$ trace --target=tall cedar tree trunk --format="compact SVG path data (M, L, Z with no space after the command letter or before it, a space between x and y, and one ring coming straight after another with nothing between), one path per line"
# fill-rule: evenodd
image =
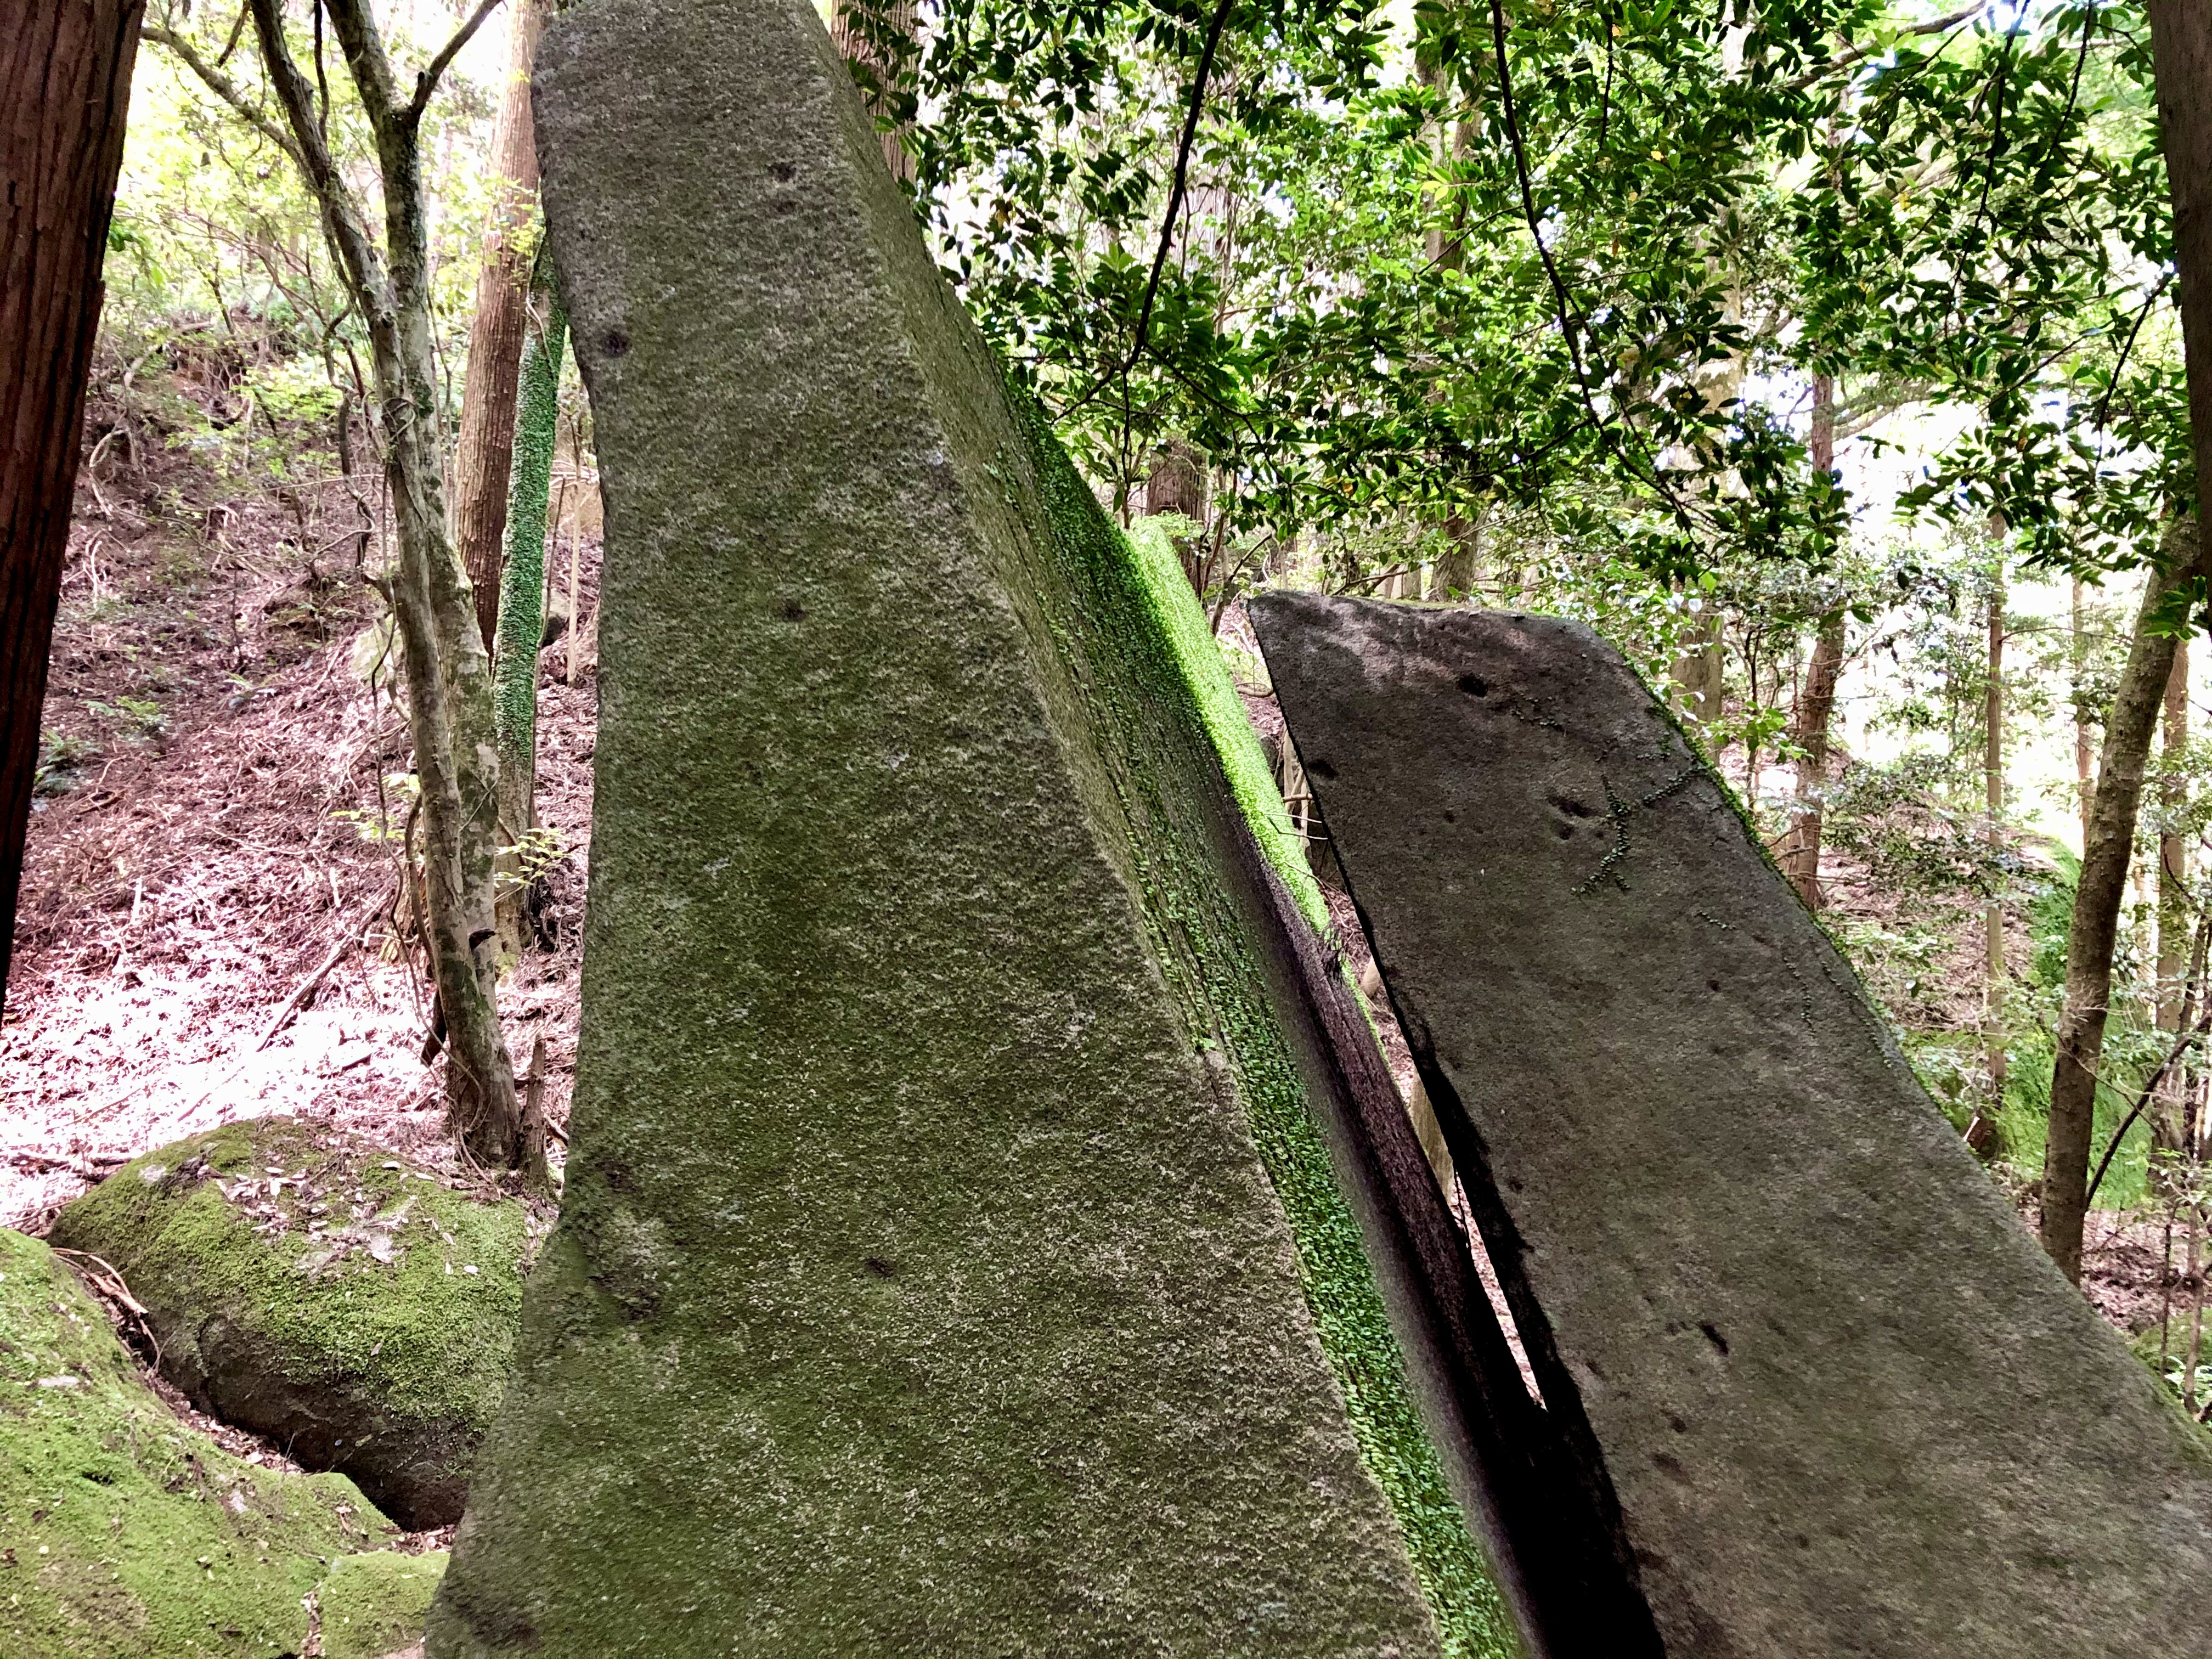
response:
M544 635L547 519L552 464L558 434L558 388L567 338L567 322L555 294L550 259L541 256L532 286L520 373L505 556L493 661L501 835L517 843L535 826L534 798L538 655ZM525 886L518 881L499 897L497 913L502 951L514 958L522 951Z
M143 0L9 0L0 7L0 996L3 998L27 822L36 775L51 640L70 531L87 383L102 298L101 273L126 124L129 92L143 16Z
M1821 618L1799 701L1793 743L1799 751L1790 833L1779 863L1808 908L1818 910L1825 904L1820 867L1833 710L1845 646L1845 612L1841 605ZM1834 382L1829 375L1814 377L1810 444L1812 465L1818 472L1832 472L1834 466L1835 429Z
M2005 576L2002 543L1999 543L1988 605L1984 732L1986 828L1993 854L2001 848L2005 801L2004 651ZM2002 896L1993 891L1984 904L1984 1038L1990 1107L1982 1116L1978 1132L1969 1135L1975 1150L1988 1157L2001 1150L1996 1127L2007 1083L2008 1057L2005 1034L2007 974ZM1994 526L2002 533L2002 520Z
M514 439L517 374L522 354L532 257L528 234L535 216L538 173L530 98L530 79L537 46L550 9L547 0L513 0L508 68L491 144L496 195L484 239L471 332L455 462L454 533L473 589L483 644L492 647L501 590L501 563L509 497L510 461Z
M2145 623L2176 583L2202 575L2203 557L2192 521L2184 520L2191 543L2174 544L2166 574L2148 584L2145 607L2108 722L2069 939L2067 982L2059 1024L2043 1185L2041 1232L2045 1248L2069 1278L2079 1283L2096 1081L2112 975L2112 960L2149 744L2179 641L2173 635L2153 635ZM2212 471L2212 7L2199 0L2152 0L2147 7L2163 143L2174 214L2174 245L2198 500Z
M912 124L902 120L897 106L902 91L911 94L919 38L918 0L837 0L830 23L834 46L851 69L870 115L877 121L885 162L895 178L910 183L915 176L914 161L902 142Z
M497 811L497 757L489 665L469 580L449 533L441 470L443 438L431 323L426 208L420 168L419 125L437 76L425 73L404 99L365 0L326 0L325 8L368 118L376 149L386 210L385 248L376 246L356 198L324 142L313 89L289 52L277 0L250 0L259 48L289 131L286 143L317 199L350 293L368 326L386 446L387 480L395 514L398 556L387 586L400 638L422 817L426 935L447 1042L447 1100L449 1127L473 1158L493 1169L522 1168L527 1149L510 1060L497 1020L494 911ZM487 11L477 10L447 51L455 51Z
M2159 840L2156 1019L2160 1030L2178 1036L2186 1021L2184 984L2194 929L2188 894L2186 845L2183 836L2168 829ZM2186 786L2178 769L2187 741L2189 653L2185 641L2177 650L2165 693L2161 745L2169 769L2160 786L2160 804L2169 813L2184 803ZM2185 1067L2175 1066L2161 1082L2151 1116L2154 1147L2170 1153L2179 1153L2183 1145L2181 1118Z

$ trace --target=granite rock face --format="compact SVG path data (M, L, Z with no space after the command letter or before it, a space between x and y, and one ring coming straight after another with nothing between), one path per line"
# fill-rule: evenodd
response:
M1276 594L1254 606L1269 670L1567 1450L1615 1500L1621 1546L1671 1656L2188 1659L2206 1653L2212 1549L2212 1455L2119 1341L2051 1266L1918 1085L1854 977L1644 684L1586 628L1555 619Z
M548 222L600 442L609 534L583 1027L564 1211L528 1282L515 1380L482 1460L428 1630L430 1655L1308 1655L1507 1654L1517 1645L1418 1415L1407 1373L1246 933L1250 885L1221 851L1236 809L1194 708L1132 589L1127 547L995 364L935 271L810 0L587 0L548 30L536 83Z

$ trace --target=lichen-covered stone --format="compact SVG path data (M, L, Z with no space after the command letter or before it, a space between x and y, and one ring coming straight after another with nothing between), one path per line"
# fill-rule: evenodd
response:
M383 1659L420 1644L430 1602L447 1565L446 1551L412 1555L393 1551L380 1551L345 1557L335 1562L318 1595L324 1659Z
M114 1266L149 1313L166 1376L205 1411L283 1444L303 1467L346 1473L386 1512L412 1528L448 1524L459 1517L472 1457L504 1389L520 1310L530 1219L522 1200L483 1201L440 1176L338 1131L277 1117L230 1125L143 1156L64 1208L52 1231L55 1243L93 1252Z
M550 228L592 402L610 514L584 1029L564 1211L529 1290L514 1390L486 1452L429 1628L430 1653L1132 1655L1414 1656L1510 1652L1516 1643L1413 1404L1406 1367L1245 927L1248 878L1223 851L1235 799L1130 553L1030 410L1009 404L997 368L941 282L809 0L588 0L554 25L536 78Z
M2043 1254L1919 1085L1852 974L1651 692L1589 629L1557 619L1274 593L1252 608L1271 677L1516 1316L1553 1425L1615 1499L1620 1544L1669 1654L1745 1659L2203 1659L2212 1572L2212 1448Z
M391 1537L392 1527L343 1476L281 1474L244 1462L187 1426L147 1388L103 1313L43 1243L0 1230L0 1655L15 1659L270 1659L300 1653L308 1632L305 1598L337 1557Z

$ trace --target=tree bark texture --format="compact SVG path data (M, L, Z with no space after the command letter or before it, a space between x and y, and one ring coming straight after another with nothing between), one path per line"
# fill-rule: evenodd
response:
M87 384L102 298L101 273L126 124L129 92L143 14L143 0L13 0L0 9L0 998L3 998L27 822L37 769L50 644L70 533Z
M419 127L428 85L406 101L364 0L325 0L325 9L364 106L376 147L385 208L385 246L379 249L358 201L324 141L313 90L285 44L279 0L250 0L258 47L291 137L288 148L320 204L327 233L368 328L386 444L386 472L397 532L398 562L387 586L404 652L404 668L423 827L425 932L447 1042L448 1124L473 1158L495 1169L520 1168L524 1146L520 1103L496 1011L494 902L497 818L497 755L489 665L468 578L450 534L442 477L443 438L430 312L428 224L420 165Z
M510 456L514 444L516 383L523 347L532 256L528 233L536 210L538 170L530 100L530 74L548 11L548 0L514 0L507 76L493 135L492 159L497 194L484 238L467 360L455 465L454 534L472 586L481 632L487 649L492 647L501 592L501 561L508 505Z
M2084 847L2087 843L2094 780L2091 720L2085 685L2087 644L2083 622L2083 585L2077 576L2071 583L2069 652L2072 673L2070 688L2076 779L2076 803Z
M1798 702L1793 741L1799 752L1790 828L1779 863L1807 907L1817 910L1825 904L1820 867L1832 717L1845 643L1845 615L1841 606L1821 618ZM1814 376L1810 441L1811 463L1816 471L1832 472L1834 464L1835 431L1834 383L1831 375Z
M2166 539L2165 568L2148 582L2135 636L2109 715L2068 937L2066 979L2057 1031L2043 1180L2041 1235L2046 1250L2070 1279L2079 1282L2097 1079L2108 1008L2118 921L2125 895L2148 758L2179 641L2173 635L2152 632L2150 623L2173 589L2202 571L2196 526L2180 520Z
M1446 519L1443 527L1448 547L1431 568L1425 599L1433 603L1467 603L1472 597L1478 574L1480 555L1480 524L1455 514Z
M919 40L918 0L837 0L831 20L831 33L836 50L852 69L869 115L876 121L887 167L896 179L912 182L915 167L902 142L912 124L901 120L896 107L898 89L913 86Z
M493 665L501 841L516 844L535 826L534 795L538 655L544 635L547 520L552 462L558 434L558 390L568 326L550 280L550 262L540 261L542 280L533 286L520 375L504 565ZM522 913L526 881L510 881L496 904L501 955L518 957L523 943Z
M2005 800L2005 743L2003 663L2005 590L2002 556L2000 551L1988 605L1984 728L1985 803L1988 833L1993 853L2001 847ZM1996 1151L1996 1113L2002 1105L2008 1062L2005 1035L2007 974L2002 893L1992 891L1984 904L1984 1036L1990 1103L1978 1151L1988 1154Z
M2194 930L2188 891L2186 845L2182 836L2168 829L2159 841L2156 1024L2162 1031L2179 1034L2186 1021L2184 984ZM2161 746L2170 769L2179 765L2187 741L2189 653L2185 641L2178 647L2166 690ZM2185 1087L2186 1066L2174 1066L2162 1081L2150 1116L2154 1147L2178 1153L2182 1148L2182 1105ZM2170 811L2185 804L2186 786L2177 771L2170 770L2160 784L2161 805Z
M2106 1012L2113 945L2148 747L2179 641L2172 636L2154 637L2140 623L2106 731L2069 942L2068 978L2060 1024L2044 1180L2042 1234L2045 1248L2069 1277L2079 1282L2096 1073ZM2199 0L2152 0L2146 9L2151 29L2154 80L2173 210L2175 256L2200 519L2203 480L2212 479L2212 9ZM2171 574L2150 583L2143 619L2177 582L2204 575L2202 550L2193 545L2166 562ZM2203 541L2196 523L2185 520L2191 536Z

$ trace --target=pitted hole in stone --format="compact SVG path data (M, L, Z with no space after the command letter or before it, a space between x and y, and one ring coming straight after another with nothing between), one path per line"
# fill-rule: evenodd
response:
M1729 1354L1729 1345L1722 1333L1710 1322L1701 1322L1698 1328L1723 1358Z
M607 331L602 337L600 344L603 356L611 358L618 358L627 355L631 348L631 340L626 332L619 329Z
M796 178L798 169L795 162L788 161L779 161L770 163L769 169L771 178L778 182L787 183Z
M781 607L781 615L785 620L796 623L805 619L808 613L803 605L796 599L787 599Z
M1333 765L1324 759L1314 758L1306 763L1305 769L1309 773L1327 780L1334 780L1338 775Z
M787 216L796 211L799 204L794 198L779 198L773 203L773 211L776 216Z
M1600 816L1597 811L1581 800L1563 794L1554 793L1548 797L1550 805L1558 811L1572 818L1585 820L1593 819Z
M896 1265L881 1257L871 1255L865 1259L865 1265L868 1272L877 1278L888 1280L896 1276L897 1270Z
M1460 676L1457 681L1458 689L1463 693L1478 699L1486 697L1490 689L1488 683L1483 677L1471 673Z
M1666 1415L1670 1428L1675 1434L1686 1434L1689 1431L1689 1424L1677 1413L1668 1412Z
M1693 1484L1692 1477L1683 1464L1668 1453L1653 1453L1651 1460L1655 1467L1663 1474L1678 1484L1686 1486Z
M1720 981L1716 978L1708 980L1708 990L1716 993L1719 992L1722 988Z

